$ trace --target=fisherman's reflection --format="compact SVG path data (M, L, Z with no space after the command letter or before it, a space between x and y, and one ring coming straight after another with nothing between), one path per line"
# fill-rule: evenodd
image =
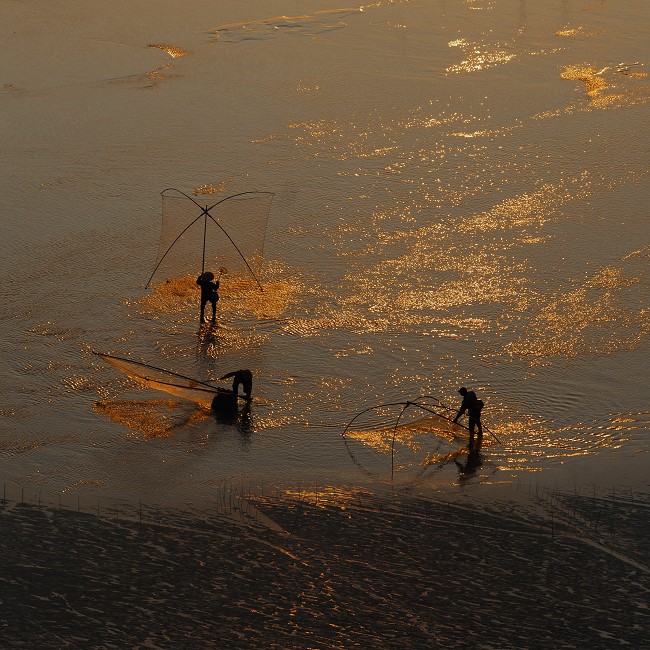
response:
M235 424L238 418L239 413L238 404L238 397L234 392L223 389L219 389L212 401L211 408L214 415L218 422L226 424Z
M246 450L250 445L252 433L251 414L251 407L250 402L246 402L242 408L239 415L239 420L236 424L237 427L241 436L242 445Z
M465 479L469 479L475 476L482 463L482 458L480 452L480 448L477 446L470 449L464 464L455 459L455 463L459 472L459 477L461 480Z
M208 356L213 356L216 351L224 345L219 334L219 329L213 325L205 326L205 325L198 330L197 349L199 356L205 357Z
M242 436L242 444L246 447L250 442L252 430L251 421L251 403L247 399L240 411L237 396L234 392L222 389L217 393L213 399L211 408L217 422L228 425L235 426Z

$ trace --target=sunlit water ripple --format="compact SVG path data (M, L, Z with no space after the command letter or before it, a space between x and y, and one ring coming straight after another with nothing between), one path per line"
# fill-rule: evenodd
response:
M0 100L12 126L0 159L5 183L2 346L0 474L4 480L50 492L104 491L127 498L203 498L224 481L390 485L447 490L468 483L456 465L466 457L452 436L435 430L392 436L403 402L431 394L454 411L460 385L472 386L486 402L483 465L471 482L508 482L543 472L555 480L614 481L622 465L626 482L642 484L648 437L648 368L647 117L650 55L635 1L587 9L549 0L539 3L378 2L345 9L326 3L310 13L268 16L262 2L216 16L208 2L182 27L184 17L153 16L145 38L134 13L132 24L108 14L99 41L73 34L41 70L27 56L30 36L17 31L0 87ZM241 267L223 276L217 326L199 328L195 278L201 259L143 289L156 261L161 223L161 190L178 187L202 205L242 191L273 192L261 272L264 294ZM254 403L246 427L218 423L208 411L137 386L93 355L93 350L114 353L215 383L223 373L246 366L255 373ZM385 403L398 404L352 437L341 433L361 410ZM229 225L235 242L252 225ZM43 32L33 51L46 47L52 36ZM224 260L207 259L217 270Z

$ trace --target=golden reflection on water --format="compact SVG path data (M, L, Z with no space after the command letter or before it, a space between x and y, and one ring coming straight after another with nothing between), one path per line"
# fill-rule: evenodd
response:
M555 293L528 325L526 333L519 340L505 344L505 349L509 354L532 359L532 363L542 363L549 358L557 356L571 358L587 354L609 355L623 349L635 349L650 332L650 310L644 307L635 309L622 304L622 291L640 282L638 278L630 277L621 269L608 267L598 271L584 281L582 285L565 293Z
M318 507L326 508L334 506L344 510L349 506L358 504L360 496L371 493L360 489L350 490L340 486L322 486L317 489L303 488L298 490L290 489L285 490L283 494L287 497L311 504Z
M634 439L643 437L643 432L647 431L650 412L640 412L635 414L615 415L602 422L579 422L559 428L553 428L546 423L527 416L514 420L499 423L498 428L499 433L507 442L502 456L499 460L499 467L504 470L541 471L545 468L547 459L563 464L567 459L600 455L605 450L615 451L627 447Z
M417 146L411 150L404 148L403 141L407 132L419 129L440 129L450 124L467 125L481 122L478 116L467 116L455 111L444 114L428 115L429 107L417 107L398 116L388 118L377 111L369 116L365 122L352 123L336 119L292 123L287 127L294 142L317 151L318 157L329 156L338 160L358 160L389 157L399 153L399 160L390 162L384 169L386 173L398 174L409 170L411 165L433 164L438 165L445 159L468 155L465 146L453 146L443 141L430 142L430 135L426 133L426 146ZM485 137L500 135L521 127L519 124L497 130L482 130ZM358 166L355 170L339 170L339 176L355 176L371 175ZM469 155L473 157L479 157L487 151L483 148ZM451 202L456 188L455 184L449 189ZM465 192L460 192L458 202L465 196ZM266 137L265 140L277 139L281 136ZM457 132L457 136L463 137L465 132Z
M640 259L645 258L650 259L650 244L648 244L643 246L639 249L632 252L621 259L625 260L636 259Z
M294 278L265 283L264 288L264 293L259 292L256 287L246 279L240 281L233 286L233 299L240 302L242 308L249 311L257 318L278 318L285 313L289 305L297 301L304 286L302 282Z
M566 204L584 199L606 187L614 188L625 182L640 180L643 176L632 173L621 179L609 178L586 170L576 176L541 185L534 190L510 197L488 210L450 222L441 221L424 227L384 231L373 244L365 234L366 246L343 254L361 257L360 266L343 278L351 288L336 309L321 308L309 319L291 321L292 331L310 336L325 328L342 328L366 332L386 330L398 326L432 325L431 312L439 312L435 324L484 331L499 326L498 322L475 316L469 319L465 314L448 314L451 308L481 304L507 304L522 312L538 307L540 313L525 337L509 346L509 352L537 358L543 351L547 354L585 351L592 342L576 348L577 341L567 339L572 322L582 329L640 325L640 332L618 341L612 331L603 349L612 350L640 339L647 328L647 315L643 311L626 313L625 307L616 305L614 295L639 282L618 268L607 268L593 274L579 291L553 297L552 304L545 303L531 279L532 270L527 259L519 260L511 249L537 245L546 241L543 230L547 223L565 218L563 208ZM477 233L492 233L470 251L463 244L463 236L473 236ZM355 233L354 228L347 226L339 231L342 248ZM386 213L383 208L372 214L373 220L380 221L399 215ZM385 254L388 245L404 252L393 258ZM414 287L413 277L427 278ZM606 292L602 297L592 296L594 291Z
M345 305L359 306L369 302L369 309L378 313L389 315L392 322L396 304L400 309L400 320L411 324L424 323L431 318L426 312L433 310L443 312L453 307L484 303L505 303L522 305L526 299L526 271L524 263L516 263L510 257L497 254L487 245L473 251L471 255L458 255L457 249L447 246L445 238L437 240L428 236L428 228L424 228L417 235L417 240L405 255L381 263L365 272L349 276L347 280L358 287L355 293L344 301ZM415 274L421 277L439 277L436 281L415 288L408 281L402 289L398 281L386 279L410 275ZM480 316L454 315L445 312L440 319L453 321L460 325L470 323L472 327L486 325Z
M485 130L479 130L471 132L455 132L450 135L458 137L468 138L493 137L502 135L511 131L515 129L522 128L522 125L512 125L514 126L502 128L497 130L493 129Z
M584 84L584 88L589 101L589 106L599 109L615 108L637 104L644 104L650 101L650 85L646 83L642 84L635 81L648 76L643 72L631 72L631 64L620 64L614 67L599 68L591 64L576 64L563 67L560 76L564 79L578 81Z
M608 82L601 76L601 72L591 65L574 65L565 67L561 73L561 78L580 81L584 83L587 94L592 99L597 98L604 89L609 87Z
M150 400L103 400L93 403L93 410L107 417L112 421L142 435L146 439L150 439L170 436L178 427L178 421L171 416L178 413L179 403L172 399L154 399ZM183 427L208 418L208 412L197 409L186 418Z
M263 283L264 291L260 291L259 286L251 277L229 273L221 277L219 291L220 299L217 305L218 318L232 319L234 315L252 315L257 318L277 318L283 314L289 304L296 300L303 286L297 279L271 279ZM152 285L151 292L135 302L145 314L154 315L159 313L174 314L196 310L200 302L200 291L196 284L196 276L189 275L178 278L171 278L160 284Z
M227 192L227 187L226 183L222 181L216 186L211 183L205 184L198 186L192 190L193 194L198 195L212 195L219 192Z
M583 26L579 26L572 28L566 28L555 32L555 35L559 37L570 37L582 35L585 36L591 36L595 35Z
M457 112L453 112L446 116L436 115L438 116L420 116L419 111L405 117L395 119L395 125L405 129L420 128L425 128L429 129L455 123L469 124L477 119L474 117L467 117Z
M61 491L64 494L71 492L77 492L81 488L89 486L96 488L101 485L101 481L97 479L80 479L75 481L71 484L63 488Z
M466 59L459 63L446 68L447 74L469 73L478 71L498 65L502 65L509 62L517 57L515 53L495 46L477 42L470 42L465 39L459 39L448 42L449 47L456 47L461 48L464 52Z
M296 132L293 137L295 141L311 148L317 148L319 157L327 153L340 160L361 159L384 157L392 151L397 150L398 146L389 125L380 125L380 134L373 134L371 138L369 132L358 128L354 125L342 120L323 120L289 124L288 128ZM382 145L372 144L377 137L390 142Z
M458 227L458 231L470 233L477 230L485 232L504 230L514 230L518 243L522 235L530 236L525 229L531 226L540 228L548 222L556 221L565 217L560 207L569 203L582 200L605 188L613 189L623 184L638 182L644 178L644 172L628 171L621 178L609 177L591 170L583 170L576 175L552 183L548 182L542 184L532 191L513 196L499 203L489 210L465 217Z
M165 52L173 58L179 58L189 54L189 51L184 49L177 46L166 44L149 44L148 47L151 48L156 48L161 50Z
M196 278L192 276L186 276L182 278L171 278L166 280L166 282L152 286L150 293L144 296L137 302L143 309L147 313L165 312L166 313L176 313L184 311L197 304L197 291Z
M151 82L150 86L157 86L160 82L169 78L171 76L165 71L165 67L161 67L151 71L147 73L147 77Z
M62 380L63 385L74 391L78 391L88 389L93 389L95 386L95 381L90 375L74 375L72 376L65 376Z
M50 321L46 321L45 323L32 326L28 331L34 334L47 337L55 337L60 341L64 341L73 338L79 334L80 330L79 328L67 329L69 328L62 327Z
M282 390L281 397L272 401L264 401L264 409L256 412L255 417L256 430L267 430L297 426L301 428L316 426L332 426L332 422L323 422L323 398L328 395L335 394L343 394L346 387L352 383L352 378L338 377L322 377L315 379L313 384L306 385L298 377L292 375L283 377L275 382ZM334 405L328 404L329 409Z
M223 350L228 350L232 352L243 351L245 350L250 351L258 349L266 339L266 335L248 331L242 331L237 328L224 325L218 323L214 325L211 324L200 329L197 349L202 357L210 357L217 359ZM169 347L169 354L173 354L176 346L167 344L162 348L166 352Z

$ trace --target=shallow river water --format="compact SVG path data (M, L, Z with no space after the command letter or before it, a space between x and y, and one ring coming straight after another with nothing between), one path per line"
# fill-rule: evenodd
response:
M201 501L227 480L253 485L387 486L454 491L460 486L528 481L648 490L649 177L650 9L646 0L394 0L342 7L331 0L96 2L0 0L0 77L2 209L2 372L0 378L0 482L43 494L105 494L132 499ZM173 187L191 196L166 233L202 215L199 208L240 192L273 192L268 219L232 217L226 228L235 243L250 237L264 240L260 292L245 267L210 256L206 268L224 267L216 327L199 327L196 276L201 269L200 245L179 260L176 274L159 276L145 289L157 259L163 213L161 191ZM207 410L137 385L91 352L108 352L207 381L237 368L251 368L255 379L250 417L236 425L220 423ZM429 414L402 403L428 394L454 409L461 384L474 389L485 402L482 465L470 482L457 472L467 432L441 433L428 421L416 433L396 427ZM360 416L349 436L344 428L359 412L387 403L396 405Z

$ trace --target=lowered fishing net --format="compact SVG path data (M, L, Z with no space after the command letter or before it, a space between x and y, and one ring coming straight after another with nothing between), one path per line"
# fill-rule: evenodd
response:
M263 261L267 226L273 195L269 192L246 192L215 200L212 196L210 203L202 203L177 189L168 189L162 192L162 216L161 233L155 266L147 284L158 283L189 275L197 276L204 271L211 271L218 276L221 269L243 276L249 275L262 289L259 279Z
M194 402L206 408L210 408L213 398L223 390L216 386L170 371L139 362L102 353L93 352L109 364L123 372L141 386L165 392L179 398Z
M463 435L463 427L454 424L446 408L423 398L416 400L383 404L369 408L357 414L347 425L342 434L351 457L359 468L374 479L389 478L393 481L401 477L408 482L423 477L453 461L463 453L462 441L457 434Z

